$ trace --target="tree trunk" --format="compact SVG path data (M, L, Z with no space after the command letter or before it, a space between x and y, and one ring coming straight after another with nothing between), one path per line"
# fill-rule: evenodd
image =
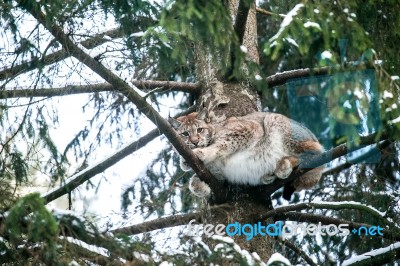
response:
M205 107L213 111L218 121L222 121L233 116L242 116L253 112L260 111L259 97L250 83L245 80L241 81L230 81L220 75L218 71L222 66L217 64L226 61L222 59L216 60L210 56L205 45L200 44L196 44L196 52L197 56L196 69L196 73L198 80L202 86L202 91L198 99L198 110ZM205 224L222 224L227 225L231 223L237 222L241 224L255 224L260 221L262 215L272 209L270 198L266 194L264 199L262 195L251 195L245 192L237 186L232 186L229 190L228 204L233 207L233 212L229 213L213 209L205 210L203 220ZM248 12L245 31L243 36L242 45L246 47L248 59L258 64L259 60L257 42L257 28L255 2L253 2ZM267 261L273 252L273 248L274 238L267 236L257 236L248 242L245 236L233 236L234 241L242 248L250 252L256 252L263 261ZM237 0L229 0L227 5L231 13L231 17L237 18L237 13L241 2ZM210 239L203 240L212 247L215 245ZM248 74L246 66L242 66L241 68L245 75ZM261 201L255 198L263 198Z

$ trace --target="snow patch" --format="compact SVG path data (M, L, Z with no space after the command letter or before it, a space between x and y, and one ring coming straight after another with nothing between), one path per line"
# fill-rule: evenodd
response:
M274 253L270 258L267 263L267 266L272 264L273 263L278 263L276 262L284 263L286 265L291 265L290 261L284 257L284 256L279 253Z
M297 4L285 17L282 22L279 30L270 40L270 42L272 42L276 40L283 32L287 26L289 26L293 19L298 13L300 10L300 9L304 7L304 4Z
M247 47L243 45L242 46L241 44L240 49L243 53L247 53L248 51Z
M284 38L284 40L285 40L289 43L297 47L298 47L298 45L294 39L290 38Z
M383 94L383 98L385 99L389 98L393 98L393 94L392 93L385 90Z
M318 29L321 30L321 28L319 24L315 22L307 21L309 22L304 23L304 27L307 28L313 27Z
M329 51L325 51L321 53L321 59L331 59L332 57L332 53Z

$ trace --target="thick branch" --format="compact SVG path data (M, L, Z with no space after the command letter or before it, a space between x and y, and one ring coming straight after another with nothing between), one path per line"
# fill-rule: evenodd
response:
M168 139L179 153L200 178L212 187L216 201L221 202L225 200L226 195L226 191L220 182L218 182L200 160L196 157L166 120L144 99L123 80L96 60L88 55L71 40L55 22L52 22L51 18L47 18L40 10L39 5L34 5L30 6L25 6L26 10L34 16L46 29L50 31L53 35L64 47L72 55L104 79L137 106L137 108L151 120Z
M313 75L317 76L321 75L325 75L329 73L333 70L331 67L323 67L319 68L313 69L308 68L304 69L298 69L294 70L286 71L267 77L266 79L268 86L268 87L272 87L285 84L288 80L293 79L304 77L307 77Z
M199 212L184 214L180 215L176 215L160 218L146 222L122 228L119 228L111 231L111 233L117 234L120 233L128 235L133 235L148 232L155 230L163 229L171 227L183 225L187 225L190 221L194 219L199 223L202 223L203 214ZM210 207L210 210L233 211L233 206L224 204L218 205Z
M160 135L159 129L154 129L146 135L131 143L103 161L100 162L81 171L65 180L64 184L60 187L51 190L43 195L42 196L47 204L48 203L70 192L91 178L98 174L103 172L107 169L115 164L122 159L134 152L143 147L148 143Z
M77 187L96 175L104 171L118 162L127 156L143 147L160 135L162 134L157 128L152 130L148 134L129 144L106 159L87 168L68 178L62 186L54 189L42 195L46 203L48 203L68 193L73 190ZM178 116L184 115L194 111L195 107L191 107L185 112L179 114Z
M201 224L202 219L202 215L199 211L194 213L170 216L157 219L151 221L145 222L139 224L121 228L116 229L111 231L111 233L118 234L120 233L128 235L134 235L151 231L161 229L188 224L191 220L195 220Z
M365 147L365 145L370 145L377 142L378 134L372 134L365 137L361 137L359 145L349 149L348 147L354 145L354 143L348 143L342 144L317 156L313 156L311 160L303 162L297 167L293 171L288 178L284 179L277 179L271 184L262 186L256 189L265 195L270 195L277 190L287 184L293 181L298 178L305 173L313 169L323 165L335 159L354 151ZM387 134L383 132L380 136L381 140L387 138Z
M109 91L116 91L118 90L108 83L98 83L100 84L82 85L69 85L65 87L55 88L41 89L31 90L33 89L0 90L0 99L12 98L29 97L49 97L69 95L75 94L90 93ZM195 94L199 92L199 85L196 83L174 82L172 81L161 81L147 80L143 81L139 80L136 80L131 83L142 91L146 92L157 89L157 93L169 91L178 91L190 93Z

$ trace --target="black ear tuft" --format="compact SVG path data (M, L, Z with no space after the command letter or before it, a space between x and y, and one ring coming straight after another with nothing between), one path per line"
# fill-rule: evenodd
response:
M168 121L174 129L178 129L181 125L181 122L179 120L172 118L174 117L170 117L169 116Z
M208 117L208 109L205 107L198 113L197 118L197 119L205 121L207 121Z
M285 200L290 201L293 194L294 194L295 190L295 189L292 183L289 183L284 186L283 194L282 196Z

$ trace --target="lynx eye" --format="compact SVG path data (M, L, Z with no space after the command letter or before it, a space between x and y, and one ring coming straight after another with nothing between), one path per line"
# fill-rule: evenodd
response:
M200 133L204 131L204 128L197 128L197 133Z
M189 135L190 134L186 131L185 131L181 133L181 136L188 137Z

